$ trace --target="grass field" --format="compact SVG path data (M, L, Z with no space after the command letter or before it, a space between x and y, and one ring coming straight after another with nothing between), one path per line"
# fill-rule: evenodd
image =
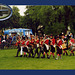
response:
M16 55L17 51L17 49L10 49L6 50L0 50L0 69L3 70L75 70L75 56L66 56L66 55L61 57L63 58L60 60L61 59L57 60L53 59L53 57L49 58L51 59L43 58L45 59L39 58L40 59L36 58L32 58L20 57L13 57Z

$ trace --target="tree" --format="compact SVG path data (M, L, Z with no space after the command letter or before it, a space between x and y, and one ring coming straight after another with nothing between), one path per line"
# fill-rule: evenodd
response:
M20 27L20 23L19 25L20 20L20 16L19 9L17 7L13 6L12 11L13 9L13 13L11 18L9 19L10 23L10 25L11 23L13 28L17 28Z
M34 31L37 31L37 29L39 25L43 25L43 31L45 34L51 34L51 33L55 33L56 30L58 29L58 26L56 26L57 29L54 28L54 29L52 29L55 25L57 25L57 24L60 25L62 23L62 18L61 17L62 17L62 15L60 15L62 12L61 12L61 9L59 9L59 6L27 6L27 8L28 10L25 12L26 18L28 16L29 19L31 19L31 21L29 20L29 22L26 23L29 23L30 25L27 26L32 27L32 29L34 29ZM65 26L61 26L63 29ZM27 13L28 15L26 15ZM61 18L61 20L60 19ZM56 24L56 23L58 23ZM61 6L62 7L62 6ZM60 18L59 18L60 17ZM58 21L59 21L59 22ZM63 25L63 24L62 24ZM54 29L55 29L55 30Z
M66 33L67 29L67 28L70 24L71 28L71 31L74 33L75 30L74 29L75 25L74 27L75 22L74 18L75 20L74 15L75 17L75 10L74 12L75 7L73 6L51 6L47 5L49 6L27 6L27 11L25 13L26 16L24 17L28 17L27 23L28 25L28 27L32 28L34 31L34 33L37 29L39 25L43 25L43 31L45 34L49 34L53 33L55 35L56 34L60 34L62 32Z

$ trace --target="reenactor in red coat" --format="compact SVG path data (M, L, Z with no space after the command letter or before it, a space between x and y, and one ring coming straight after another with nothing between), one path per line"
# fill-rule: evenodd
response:
M44 53L43 46L43 41L44 43L43 37L40 37L39 41L40 39L39 43L39 47L40 51L39 50L38 57L36 58L40 58L40 56L41 52L43 54Z
M35 56L37 52L37 56L39 53L38 48L39 50L39 40L38 35L36 35L35 40L35 51L33 52L35 52L33 56L34 59Z
M49 46L49 40L48 36L46 36L43 43L44 52L42 57L40 58L45 58L45 52L47 54L47 58L48 58Z
M35 41L34 37L31 33L30 38L29 43L30 41L29 48L29 56L27 57L31 57L31 53L33 57L34 52L33 54L33 52L35 45L34 43Z
M27 54L29 51L29 46L30 42L28 38L29 37L26 37L24 47L23 49L24 53L24 58L26 56L27 58Z
M22 37L22 39L20 43L21 50L20 53L20 57L24 56L23 55L23 50L25 43L25 37Z
M48 60L51 56L52 53L53 57L54 58L55 58L54 54L55 50L55 40L52 34L50 37L50 47L51 45L50 55L48 56Z
M72 56L72 53L74 57L75 45L75 41L70 35L69 40L69 44L70 52L70 56Z
M59 37L58 35L57 37L56 45L57 49L57 56L56 61L57 59L58 61L59 55L61 60L62 48L62 41Z

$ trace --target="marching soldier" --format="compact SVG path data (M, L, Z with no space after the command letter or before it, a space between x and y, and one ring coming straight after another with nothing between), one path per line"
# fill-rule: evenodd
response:
M20 53L20 57L24 56L23 55L23 50L25 42L25 37L22 37L22 39L20 45L21 49Z
M18 57L18 55L21 50L20 46L21 40L21 39L18 35L17 40L17 42L16 42L18 50L17 49L17 53L15 57Z
M33 52L33 51L35 44L34 45L35 40L33 35L31 33L30 35L30 45L29 49L30 47L29 52L29 56L27 57L31 57L31 53L32 55L32 57L34 53Z
M62 41L59 37L58 35L57 37L56 45L57 49L57 56L56 61L57 59L58 61L59 55L61 60L62 48Z
M29 42L30 44L28 37L26 37L25 42L24 49L23 47L24 54L24 58L26 56L27 58L27 54L29 51L29 46L30 48Z
M66 52L66 56L69 54L67 53L68 47L68 40L66 36L64 36L64 33L61 33L62 47L63 53L64 56Z
M49 46L49 41L48 36L46 36L44 42L43 41L44 45L43 43L44 51L43 56L40 58L45 58L45 52L47 54L47 58L48 58Z
M39 46L40 50L38 54L38 57L36 58L40 58L40 54L42 53L43 54L44 53L43 46L43 41L44 43L43 37L40 37L40 39Z
M52 34L50 37L50 47L51 45L50 55L48 56L48 60L51 56L52 53L53 57L54 58L55 58L54 54L55 50L55 40Z
M69 47L71 52L70 53L70 57L73 53L73 57L74 55L75 45L75 41L70 35L69 40Z
M35 48L35 52L33 56L34 59L35 56L37 52L37 56L39 52L39 50L38 52L39 46L39 39L37 35L35 38L35 46L36 44Z

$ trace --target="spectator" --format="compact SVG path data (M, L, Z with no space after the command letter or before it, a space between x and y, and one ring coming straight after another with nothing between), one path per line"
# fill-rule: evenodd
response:
M0 36L0 46L1 44L1 34Z
M70 34L70 35L73 39L73 34L71 33Z
M10 40L9 35L7 35L6 44L7 49L10 45Z
M12 42L14 45L16 42L16 37L17 36L13 35Z
M4 34L2 37L2 47L4 50L4 46L6 45L6 36Z

